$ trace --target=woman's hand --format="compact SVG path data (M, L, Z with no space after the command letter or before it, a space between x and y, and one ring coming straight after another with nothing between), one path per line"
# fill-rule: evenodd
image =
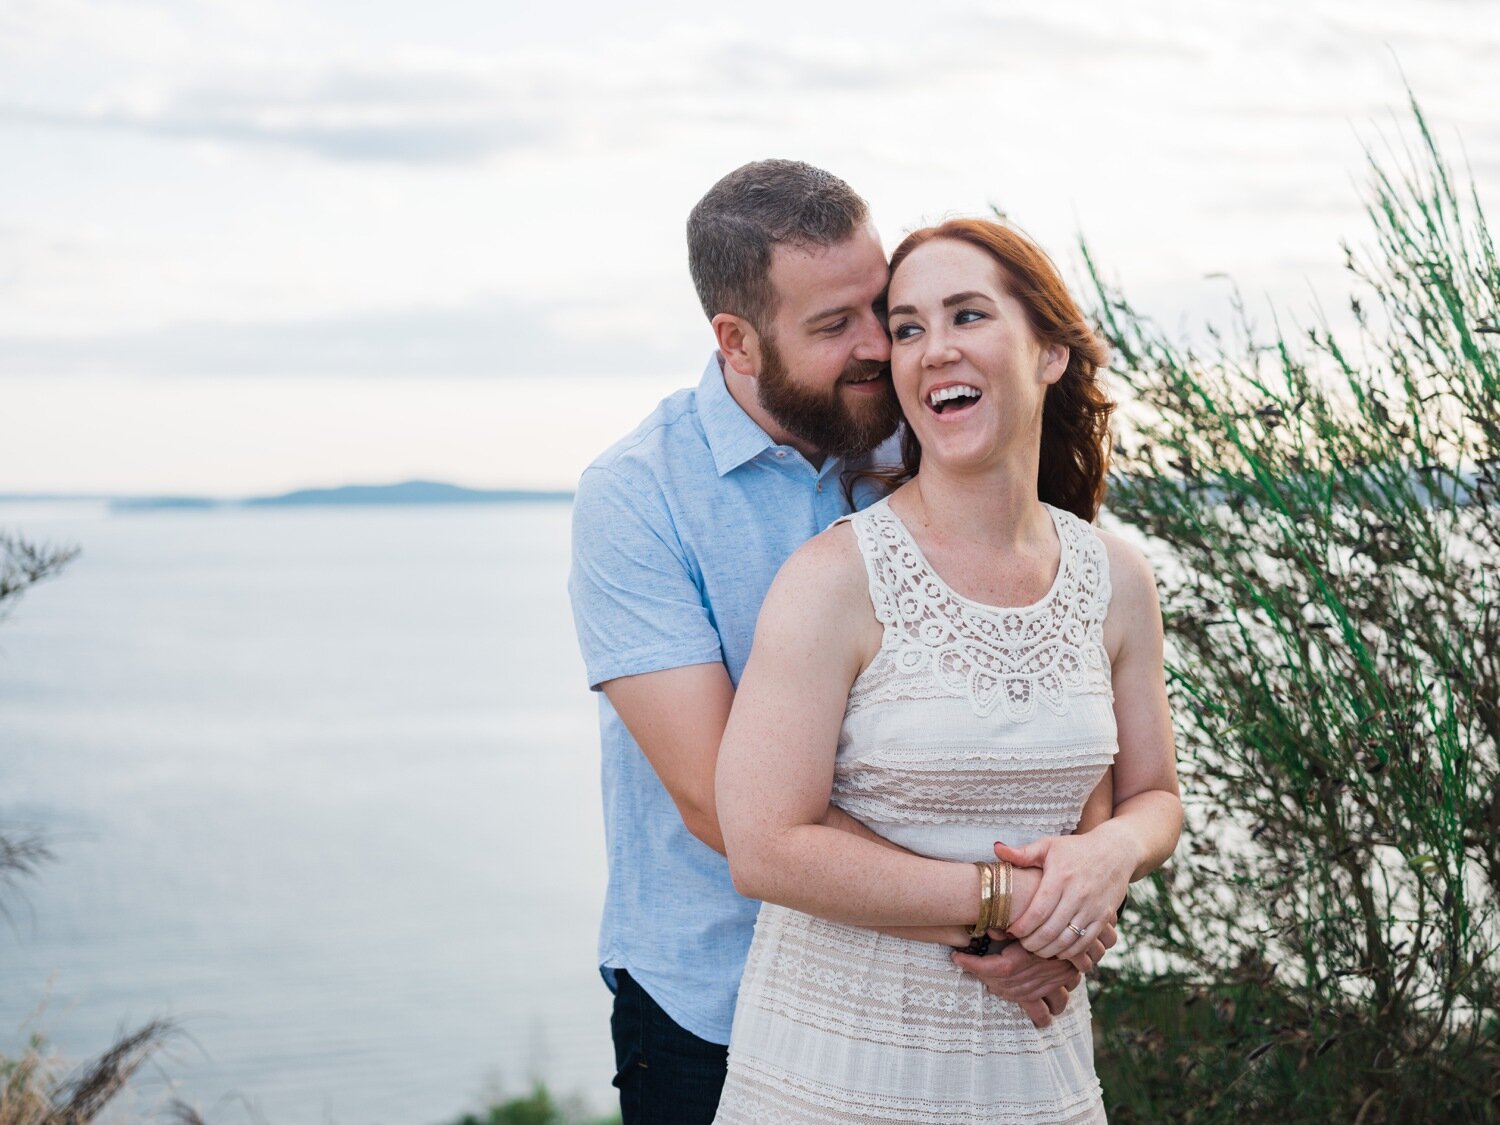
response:
M1017 849L996 843L996 857L1023 868L1041 868L1040 884L1023 913L1012 920L1007 932L1038 957L1072 959L1087 956L1096 961L1097 942L1113 946L1113 925L1138 861L1123 839L1101 827L1084 834L1047 837Z

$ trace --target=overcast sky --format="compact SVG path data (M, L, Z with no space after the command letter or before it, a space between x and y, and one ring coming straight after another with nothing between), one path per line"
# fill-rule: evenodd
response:
M0 491L243 493L424 475L480 486L569 486L585 463L672 388L695 381L712 343L686 274L683 222L690 206L722 173L752 158L792 155L836 171L869 199L888 247L921 222L999 206L1073 271L1080 233L1133 299L1166 323L1188 325L1221 308L1225 287L1205 274L1230 273L1253 301L1295 312L1342 295L1340 235L1361 239L1362 146L1404 117L1403 71L1455 161L1466 158L1490 210L1500 206L1500 4L1493 0L1261 0L1257 3L845 3L767 0L745 19L728 6L583 0L564 5L460 0L0 0Z

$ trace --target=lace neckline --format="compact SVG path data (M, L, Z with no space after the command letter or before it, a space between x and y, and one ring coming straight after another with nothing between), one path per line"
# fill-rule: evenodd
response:
M946 597L978 611L999 614L1025 614L1041 610L1056 599L1063 585L1070 560L1071 546L1058 511L1050 504L1040 502L1048 514L1059 543L1059 556L1056 573L1047 591L1036 601L1020 605L997 605L970 598L956 590L941 575L928 559L905 521L890 507L888 495L871 507L880 507L897 528L913 553L915 560Z
M1028 721L1040 706L1057 715L1067 715L1073 695L1111 695L1109 663L1103 644L1103 625L1111 596L1104 546L1081 519L1066 511L1047 506L1061 544L1058 573L1049 592L1030 606L996 607L961 596L943 581L925 559L905 523L882 501L852 518L867 571L871 601L883 629L881 653L861 674L849 699L852 710L888 701L949 696L967 699L977 716L986 717L998 709L1009 721Z

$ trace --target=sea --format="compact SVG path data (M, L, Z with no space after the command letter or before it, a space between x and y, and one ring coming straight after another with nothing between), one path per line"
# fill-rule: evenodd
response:
M43 836L53 856L32 875L0 880L0 1056L17 1057L38 1034L63 1078L126 1032L161 1017L176 1029L103 1121L147 1120L178 1098L216 1125L233 1122L440 1125L539 1081L593 1113L612 1109L609 995L596 972L595 945L605 879L595 699L587 689L567 606L568 503L112 511L99 501L0 504L0 531L81 551L62 574L27 591L0 624L0 836Z

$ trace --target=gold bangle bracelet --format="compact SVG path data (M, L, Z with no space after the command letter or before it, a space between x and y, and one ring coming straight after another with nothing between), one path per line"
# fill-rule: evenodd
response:
M987 923L993 910L995 885L993 865L978 860L975 864L980 874L980 903L977 921L970 931L971 937L978 938L987 934Z
M998 864L999 869L996 880L998 886L995 896L995 922L994 929L1002 931L1008 928L1011 919L1012 901L1013 868L1011 863L1003 861Z
M994 887L994 893L989 914L986 920L987 931L998 929L999 914L1002 904L1000 897L1002 889L1002 877L1001 866L999 862L990 862Z

